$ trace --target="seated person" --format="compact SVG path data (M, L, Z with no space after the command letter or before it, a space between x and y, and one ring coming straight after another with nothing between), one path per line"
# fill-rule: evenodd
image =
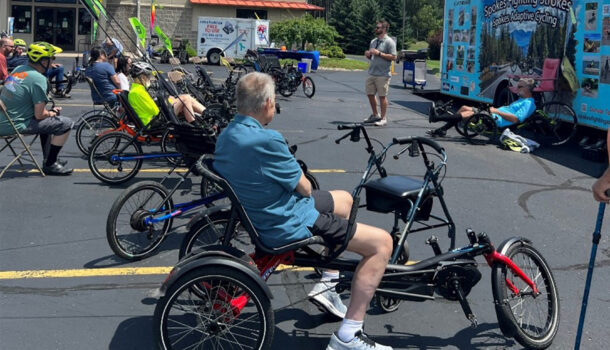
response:
M146 89L149 87L154 69L151 65L145 62L134 62L131 70L131 74L133 81L129 95L129 103L142 121L144 125L148 125L153 118L159 114L159 108ZM205 110L205 107L189 95L185 94L176 97L170 96L168 100L171 105L176 116L183 116L189 124L195 122L195 113L200 114Z
M99 47L93 47L90 51L90 56L89 65L85 72L85 75L93 80L94 85L102 96L99 96L97 92L92 89L91 96L94 103L99 104L106 102L112 106L117 103L117 97L112 91L121 87L119 79L112 65L107 62L106 55L104 51Z
M28 64L28 57L24 54L26 50L26 42L22 39L14 39L14 50L11 56L7 58L7 64L9 72L18 66Z
M535 86L535 81L531 78L521 78L518 82L517 86L519 99L507 106L498 108L490 107L489 110L492 114L497 126L501 128L507 127L511 125L523 122L535 112L536 108L532 93ZM481 112L479 109L469 106L463 106L454 114L445 114L438 116L433 106L430 110L429 120L431 123L439 121L447 121L445 125L439 128L427 131L427 134L434 137L439 136L445 136L447 130L455 126L462 120Z
M108 61L108 62L112 63L113 66L116 70L118 62L118 58L122 56L123 46L116 38L106 37L102 45L102 49L105 51Z
M116 72L120 82L120 89L126 91L130 91L130 82L128 76L132 63L132 58L125 56L121 56L118 60Z
M12 40L8 37L3 37L0 41L0 83L1 83L8 78L7 60L6 57L12 52L14 48L14 44Z
M71 96L65 92L64 87L64 66L61 64L55 62L55 56L51 58L51 62L52 60L51 66L47 71L46 75L49 80L55 79L55 90L54 97L59 98L70 98ZM56 47L56 54L62 53L62 48Z
M232 186L264 243L272 248L315 235L321 236L332 246L342 244L347 234L348 219L353 200L350 194L344 191L313 191L296 160L291 154L283 136L276 131L264 128L273 120L275 112L275 89L273 79L267 74L253 72L241 78L236 85L237 115L220 135L216 145L214 167ZM388 232L382 229L356 222L352 228L353 235L346 249L362 256L353 278L351 300L347 311L334 290L331 280L338 277L338 271L325 271L322 282L315 285L309 296L322 304L330 313L345 317L337 333L332 335L327 349L336 350L350 349L387 350L392 348L375 343L366 336L362 330L365 313L384 272L392 251L392 239Z
M44 109L48 100L47 93L48 81L44 74L51 66L52 58L56 53L58 48L46 42L35 42L30 45L27 53L28 59L28 64L17 67L6 80L5 85L0 94L0 98L6 106L9 114L16 125L17 130L23 134L39 134L43 149L43 171L48 175L68 175L72 173L72 169L67 168L65 162L59 160L58 155L66 141L74 123L69 117L59 116L62 107L56 107L52 110ZM0 135L11 135L13 131L8 120L0 112Z

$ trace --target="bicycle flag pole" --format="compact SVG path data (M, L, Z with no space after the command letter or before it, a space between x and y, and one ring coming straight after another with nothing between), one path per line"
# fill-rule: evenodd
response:
M595 230L593 234L592 247L589 263L586 281L583 297L579 322L575 343L574 350L579 350L587 306L590 287L591 283L596 255L597 247L601 237L601 229L606 203L601 202L599 206Z

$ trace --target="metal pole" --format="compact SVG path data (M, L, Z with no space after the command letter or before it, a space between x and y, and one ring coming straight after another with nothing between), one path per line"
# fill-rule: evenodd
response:
M138 20L142 20L140 18L141 11L140 13L140 0L136 0L136 18L137 16Z
M574 350L579 350L586 312L590 287L592 279L597 247L601 237L601 228L606 204L602 202L599 207L595 230L593 234L593 243L589 263L587 276L585 286L581 308L581 310L575 343Z
M405 40L405 26L406 8L407 0L404 0L402 12L402 35L401 50L404 50Z

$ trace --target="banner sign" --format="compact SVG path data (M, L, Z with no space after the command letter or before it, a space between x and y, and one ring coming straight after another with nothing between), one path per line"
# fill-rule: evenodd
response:
M172 57L173 57L173 52L170 38L161 30L159 26L155 25L155 27L154 28L159 37L163 42L164 46L169 52Z
M138 19L137 17L131 17L130 16L129 21L143 49L147 48L146 47L145 45L146 39L146 30L145 28Z

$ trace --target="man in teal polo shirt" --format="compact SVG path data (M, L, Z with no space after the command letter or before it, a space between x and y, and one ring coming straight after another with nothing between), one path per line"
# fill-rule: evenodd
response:
M313 191L296 160L291 154L283 137L279 132L265 128L273 119L275 112L275 88L272 78L265 74L254 72L241 77L236 88L237 116L219 136L216 146L214 168L229 182L265 244L275 247L318 234L331 244L341 244L347 233L348 219L353 200L350 194L344 191ZM352 281L352 295L347 311L334 290L331 280L338 277L338 271L325 271L321 282L315 286L310 294L311 299L321 305L330 313L344 318L339 330L333 334L327 349L334 350L352 349L387 350L392 348L372 342L361 330L365 313L384 272L392 250L392 241L389 233L379 228L357 223L352 229L355 233L346 248L363 256Z

